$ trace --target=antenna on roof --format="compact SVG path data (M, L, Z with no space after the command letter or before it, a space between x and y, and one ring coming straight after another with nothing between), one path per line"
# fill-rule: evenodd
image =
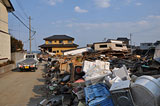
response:
M105 42L107 38L106 37L102 40Z

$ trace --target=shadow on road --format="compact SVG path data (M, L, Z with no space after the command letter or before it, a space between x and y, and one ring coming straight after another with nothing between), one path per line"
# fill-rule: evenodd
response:
M19 72L21 71L17 68L13 69L12 68L12 72Z
M13 69L12 68L12 72L35 72L32 70L23 70L23 71L17 68Z
M37 106L38 103L42 101L42 100L46 98L45 89L46 91L44 83L40 84L42 85L35 85L33 89L32 90L36 95L34 97L30 98L29 102L28 102L27 106ZM43 78L38 78L36 79L40 82L44 82L46 80ZM44 72L45 68L44 69L40 69L39 71ZM44 67L41 63L40 65Z
M44 94L45 90L45 86L43 85L35 85L32 91L36 94L34 97L30 98L29 103L28 102L27 106L35 106L41 101L45 98L45 92Z
M45 82L45 79L41 78L36 79L40 82Z

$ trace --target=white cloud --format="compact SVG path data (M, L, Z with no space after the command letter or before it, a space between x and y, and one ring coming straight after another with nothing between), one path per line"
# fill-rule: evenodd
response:
M52 6L56 5L57 2L63 2L63 0L47 0L47 3Z
M62 20L57 20L53 22L50 23L55 25L58 24L65 24L72 23L72 22L77 20L74 18L70 18L72 19Z
M148 22L146 20L142 20L136 23L140 24L138 25L148 25Z
M91 43L103 40L104 38L113 39L115 38L124 36L129 37L129 33L132 33L133 35L133 41L137 43L135 44L138 44L145 41L148 42L154 42L159 38L160 28L160 17L158 16L148 16L148 17L142 20L137 21L121 22L86 22L88 23L82 22L74 22L66 24L64 25L69 29L67 30L72 30L75 32L72 34L77 34L82 36L77 36L78 42L78 43L83 44L81 43L85 44L83 46L88 43ZM83 40L86 39L88 40Z
M132 2L132 0L126 0L126 1L128 4Z
M106 8L110 7L110 0L95 0L95 2L96 6L102 8Z
M120 33L122 32L135 33L144 32L144 33L148 31L155 30L157 30L152 28L159 28L160 26L160 16L147 16L150 18L143 20L138 21L124 22L111 22L95 23L72 23L66 24L66 27L68 27L84 30L88 30L92 31L97 30L101 30L105 31L114 32ZM151 18L153 19L150 19Z
M75 12L81 13L85 13L89 11L88 10L82 9L78 6L77 6L74 8Z
M141 6L143 4L139 2L135 4L138 6Z
M148 19L160 19L160 16L152 15L151 15L146 18Z

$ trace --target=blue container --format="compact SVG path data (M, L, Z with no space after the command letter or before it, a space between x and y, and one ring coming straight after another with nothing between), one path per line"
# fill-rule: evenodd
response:
M86 100L86 104L89 106L114 106L112 100L109 90L107 89L106 85L102 84L95 84L97 85L92 85L88 87L86 87L84 88Z

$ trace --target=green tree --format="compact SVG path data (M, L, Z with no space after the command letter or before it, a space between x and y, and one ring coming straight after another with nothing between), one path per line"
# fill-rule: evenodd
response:
M21 40L17 40L15 37L11 36L11 52L13 52L22 51L23 49L23 44Z

